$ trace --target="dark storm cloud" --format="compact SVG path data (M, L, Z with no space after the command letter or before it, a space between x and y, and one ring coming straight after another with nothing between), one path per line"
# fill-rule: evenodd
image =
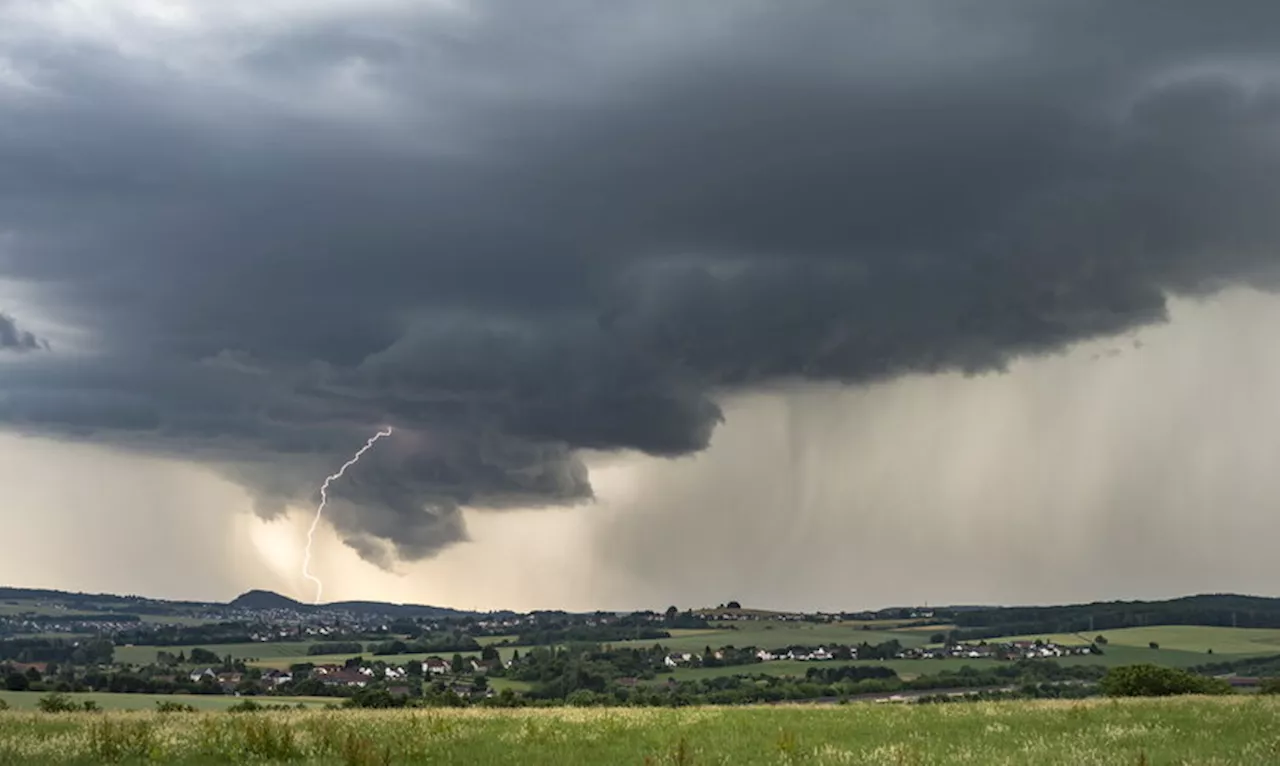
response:
M313 498L315 484L381 424L399 428L336 493L334 522L354 549L377 563L426 556L465 535L458 508L566 504L592 497L578 448L679 455L704 449L721 418L717 394L794 378L864 382L915 372L998 369L1016 355L1054 352L1075 341L1163 320L1169 293L1205 293L1242 281L1269 287L1275 275L1280 193L1280 6L1269 2L1135 4L996 2L881 3L474 3L455 13L414 4L314 13L289 25L183 34L140 24L127 42L73 40L35 12L4 19L0 55L40 89L0 95L7 112L0 143L0 275L33 286L51 317L95 331L87 349L24 366L0 388L0 416L9 427L209 460L254 490L264 514Z
M19 326L14 318L4 313L0 313L0 351L12 351L21 352L39 350L48 350L49 346L47 342L39 338L29 331L23 330Z

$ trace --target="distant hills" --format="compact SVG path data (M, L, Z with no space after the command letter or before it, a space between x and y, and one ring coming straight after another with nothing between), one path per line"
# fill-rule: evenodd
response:
M337 610L354 614L383 615L394 617L408 617L445 618L476 614L475 612L425 605L397 604L371 601L347 601L322 604L317 606L306 604L274 592L265 590L250 590L229 602L229 607L259 610L280 609L300 611L323 610Z
M0 600L41 601L64 604L82 609L99 609L148 614L166 613L175 608L227 607L239 609L312 611L329 610L344 611L353 614L416 618L446 618L481 614L478 612L424 605L399 604L370 601L348 601L323 604L318 606L307 604L269 590L254 589L246 592L225 604L213 602L173 601L130 595L76 593L47 589L0 587ZM498 616L514 615L515 612L505 611L483 613Z

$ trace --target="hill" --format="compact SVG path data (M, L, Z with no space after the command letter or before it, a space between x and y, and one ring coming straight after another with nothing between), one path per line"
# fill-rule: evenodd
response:
M240 595L226 605L233 608L260 610L284 610L303 611L322 610L339 611L360 615L418 618L445 618L471 615L476 613L448 608L425 605L400 604L372 601L343 601L317 605L310 605L271 591L255 589Z
M301 602L270 591L262 590L251 590L230 601L227 605L233 608L260 610L269 610L273 609L286 610L303 610L309 608Z

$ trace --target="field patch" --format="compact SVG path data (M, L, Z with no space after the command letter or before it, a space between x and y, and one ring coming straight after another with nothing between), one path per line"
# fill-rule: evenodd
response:
M1098 631L1092 634L1053 634L1017 636L987 639L991 644L998 641L1043 639L1065 646L1086 644L1097 635L1105 636L1110 647L1132 647L1149 648L1149 643L1156 642L1161 649L1206 655L1211 649L1215 655L1255 655L1280 654L1280 629L1266 629L1173 625L1128 628L1108 631Z
M308 648L315 642L252 642L248 643L190 645L176 646L115 646L114 660L119 663L141 665L155 663L158 652L163 651L174 654L183 653L189 656L192 649L199 647L206 649L221 657L230 655L233 659L244 660L255 658L261 659L305 655Z
M199 710L212 711L222 711L248 698L220 695L167 695L82 692L64 695L73 702L81 705L87 701L93 701L101 709L111 711L125 711L154 710L157 702L165 701L189 705ZM17 692L0 690L0 699L5 701L14 710L36 710L39 699L46 696L46 692ZM342 703L342 699L317 697L264 697L251 698L261 704L295 705L300 703L312 707L322 707L327 704Z

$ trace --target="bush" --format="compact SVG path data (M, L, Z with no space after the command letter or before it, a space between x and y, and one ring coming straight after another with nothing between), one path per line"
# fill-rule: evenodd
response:
M8 703L4 700L0 698L0 711L4 711L9 709Z
M1194 674L1184 670L1145 664L1112 668L1100 681L1100 687L1105 695L1116 697L1167 696L1189 694L1227 694L1231 692L1231 686L1224 681Z
M77 705L69 696L63 693L54 692L43 697L38 701L37 706L40 711L46 713L59 713L74 712L82 710L81 706Z
M1276 695L1280 695L1280 678L1268 678L1262 680L1259 689L1259 694Z
M156 700L156 709L158 713L190 713L197 711L192 705L166 700Z

